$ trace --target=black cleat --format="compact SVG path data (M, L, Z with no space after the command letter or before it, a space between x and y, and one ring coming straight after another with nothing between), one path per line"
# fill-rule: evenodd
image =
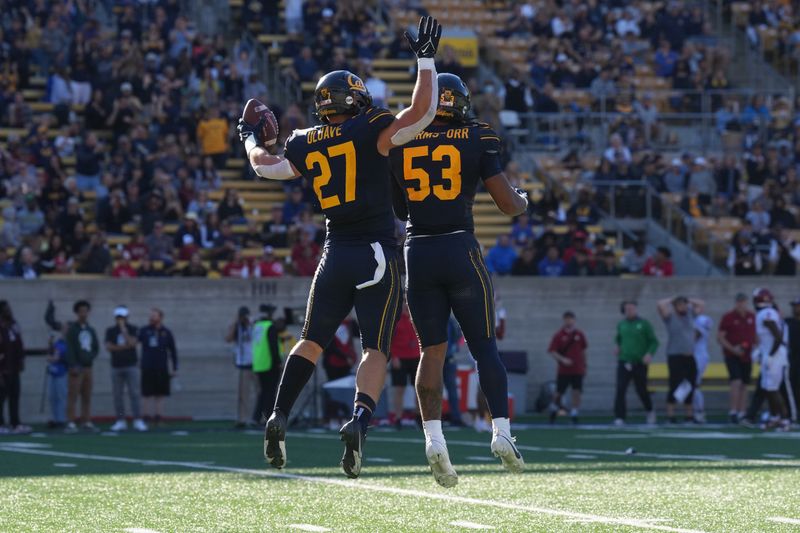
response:
M345 450L340 463L342 469L346 476L352 479L357 478L360 474L362 463L363 445L365 438L358 420L349 420L340 430L340 438L345 444Z
M267 422L265 430L264 455L267 461L272 467L280 469L284 468L286 464L286 455L285 442L287 422L286 417L281 411L275 410L270 417Z
M579 420L578 416L571 416L571 422L573 425L577 425L579 424Z
M558 415L558 411L556 410L551 410L549 414L549 418L548 419L550 424L554 424Z

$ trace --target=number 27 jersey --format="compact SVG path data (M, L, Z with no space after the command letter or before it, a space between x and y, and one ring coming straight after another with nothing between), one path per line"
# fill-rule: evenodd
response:
M311 185L326 218L327 240L332 241L378 242L394 243L394 217L392 208L388 158L378 153L377 142L380 132L391 124L394 118L391 112L383 108L371 107L339 124L328 124L295 131L286 141L285 156Z
M394 148L390 151L391 171L394 179L405 200L408 213L407 231L410 236L427 235L438 235L460 231L474 232L472 209L478 183L502 172L500 160L500 138L486 123L472 122L467 123L440 125L430 125L413 140L403 146Z

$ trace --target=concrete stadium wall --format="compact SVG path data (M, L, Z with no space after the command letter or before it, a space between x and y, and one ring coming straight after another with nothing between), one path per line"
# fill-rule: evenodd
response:
M269 281L162 279L141 280L0 281L0 298L9 300L21 326L26 347L46 347L48 335L43 316L48 299L54 300L59 320L72 319L72 302L84 297L93 303L91 322L101 335L112 322L112 309L119 304L127 304L131 311L131 322L140 326L146 322L149 309L156 305L165 311L165 323L175 334L179 350L181 390L174 393L167 406L168 415L207 418L232 418L235 410L235 372L230 351L223 337L239 306L248 305L254 311L260 303L270 302L279 306L304 307L310 280L292 279ZM541 384L554 378L555 364L545 353L550 337L560 325L562 311L570 309L577 313L579 326L586 332L589 343L589 369L586 381L585 411L610 412L615 375L613 337L615 325L620 317L618 307L622 298L639 300L641 314L653 322L662 345L656 360L664 361L665 330L656 314L655 301L679 293L707 300L709 315L717 322L732 305L733 294L740 291L748 293L758 285L770 287L784 309L789 299L800 294L800 283L795 279L676 278L665 280L583 278L583 279L532 279L497 279L496 289L508 313L507 336L500 344L501 350L525 350L530 364L527 405L531 407ZM47 412L38 414L45 362L43 357L29 357L23 377L23 420L30 422L46 420ZM108 354L103 349L95 367L94 415L113 415ZM712 406L724 407L725 396L718 394L710 397ZM712 361L722 360L717 344L711 340ZM629 405L638 409L638 401L630 391ZM663 395L658 396L658 405L663 405Z

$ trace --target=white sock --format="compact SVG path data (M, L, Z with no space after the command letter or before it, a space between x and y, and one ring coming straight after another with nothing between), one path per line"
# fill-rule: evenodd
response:
M444 436L442 430L441 420L429 420L427 421L423 421L423 430L427 441L428 440L435 440L440 442L444 442Z
M510 435L510 422L508 418L492 418L492 424L493 432L508 435Z
M570 416L574 417L578 416L578 409L576 408L572 408L570 412Z

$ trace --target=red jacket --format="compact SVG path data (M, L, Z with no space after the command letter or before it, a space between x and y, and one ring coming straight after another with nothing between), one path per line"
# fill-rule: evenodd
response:
M418 339L412 322L409 315L404 312L401 315L397 323L394 336L390 348L390 353L392 358L412 360L420 358L420 349Z
M653 258L648 258L643 267L642 272L645 276L664 277L671 277L673 274L673 264L671 260L664 261L661 265L657 265Z

